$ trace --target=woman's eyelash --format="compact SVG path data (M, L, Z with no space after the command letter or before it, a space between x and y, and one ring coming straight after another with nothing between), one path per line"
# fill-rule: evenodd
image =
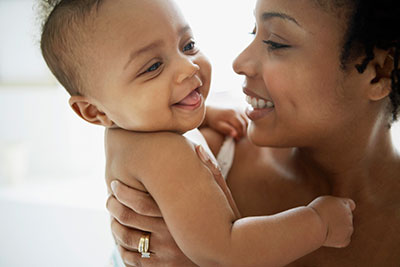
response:
M274 50L281 49L290 48L290 45L288 45L280 43L275 42L268 40L264 40L263 42L268 45L268 49L270 50Z
M267 40L263 40L264 43L268 45L268 49L271 50L282 49L286 48L290 48L292 46L284 44L275 42L273 41ZM257 31L257 29L255 26L253 29L249 34L254 35L256 35Z

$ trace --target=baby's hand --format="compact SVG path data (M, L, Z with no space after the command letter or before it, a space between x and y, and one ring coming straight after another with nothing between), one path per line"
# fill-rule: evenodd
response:
M314 209L320 216L323 222L327 228L327 233L325 241L323 246L340 248L348 246L351 240L351 236L353 232L353 216L352 212L356 206L353 200L346 198L342 198L330 196L323 196L317 198L308 205L310 207Z
M211 128L220 133L227 136L232 136L237 142L241 138L246 135L247 127L247 120L244 114L234 109L225 109L207 106L205 118L202 126L206 126Z

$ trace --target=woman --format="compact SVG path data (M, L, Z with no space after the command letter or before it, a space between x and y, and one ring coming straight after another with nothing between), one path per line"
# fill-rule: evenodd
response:
M232 172L227 181L242 216L273 214L297 206L306 204L319 195L330 195L352 198L358 204L354 216L355 231L350 246L343 249L322 248L295 262L290 266L400 266L400 155L392 145L389 128L399 114L400 94L399 82L400 74L398 63L400 50L399 11L394 0L369 1L343 0L258 0L255 11L256 24L254 41L234 61L234 70L245 77L243 92L251 98L272 102L274 107L246 110L251 121L248 131L248 139L243 139L237 144ZM155 204L148 196L118 184L114 191L120 202L113 197L109 199L107 206L114 218L112 228L116 241L121 247L122 258L128 266L190 266L188 260L179 250L170 236ZM155 254L149 259L141 259L136 249L144 230L151 232L150 250ZM248 165L250 170L245 173L235 169L235 162Z

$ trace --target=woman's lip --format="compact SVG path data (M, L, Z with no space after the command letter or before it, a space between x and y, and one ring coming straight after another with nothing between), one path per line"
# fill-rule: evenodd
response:
M270 100L260 96L248 89L249 88L244 87L243 89L243 93L252 97L259 98L257 99L262 99L270 101L272 100Z
M257 109L252 109L251 107L247 107L249 108L246 108L245 113L250 120L255 121L260 119L264 117L268 114L270 113L275 109L271 108Z

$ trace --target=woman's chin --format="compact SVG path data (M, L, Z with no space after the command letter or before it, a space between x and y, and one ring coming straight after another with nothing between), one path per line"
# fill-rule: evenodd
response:
M290 147L286 145L284 143L284 138L281 137L283 136L279 136L271 130L261 129L253 124L254 123L250 123L250 124L247 131L247 135L249 139L253 144L257 146L268 147L277 147L275 148L284 147Z
M247 135L249 139L254 145L261 146L269 146L270 141L267 135L269 135L268 134L261 131L255 126L251 123L250 124L247 131Z

